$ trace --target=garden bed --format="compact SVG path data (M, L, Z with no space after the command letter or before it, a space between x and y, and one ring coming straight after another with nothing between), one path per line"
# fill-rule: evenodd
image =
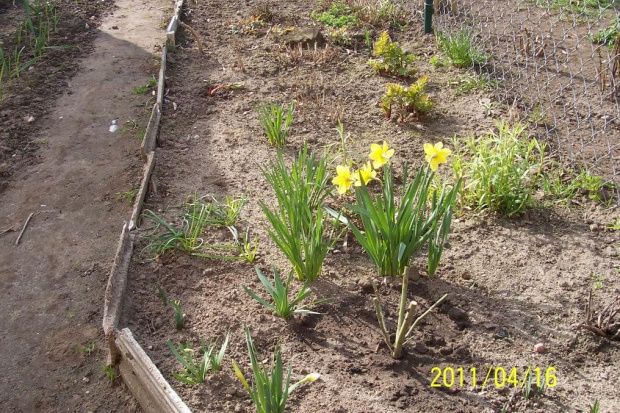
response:
M454 80L468 75L466 71L448 67L434 68L428 60L438 52L434 37L422 35L422 24L416 16L405 30L391 32L404 49L418 56L414 64L419 74L429 74L429 91L436 106L428 116L400 122L386 120L378 107L386 83L399 81L375 75L366 63L371 56L362 36L345 47L328 40L327 46L281 46L287 37L267 28L314 27L318 23L310 17L315 3L290 2L269 8L246 1L190 3L182 19L199 35L205 53L186 29L176 34L177 50L169 55L165 98L153 182L144 206L176 226L188 195L211 195L218 199L245 194L248 200L235 226L258 237L260 255L255 263L200 258L170 251L153 261L147 248L154 225L143 217L130 270L128 293L120 325L130 328L137 340L192 411L253 411L251 400L230 369L230 359L235 359L246 373L250 370L242 329L247 325L264 359L279 342L285 362L292 361L295 378L318 371L321 380L294 391L288 404L294 412L442 411L465 412L498 411L512 398L512 411L552 412L585 411L598 399L604 412L620 409L617 392L619 345L577 327L586 321L585 309L591 289L596 311L618 295L618 234L603 228L618 217L616 211L586 200L576 209L554 207L532 210L515 220L463 211L455 222L436 278L411 280L408 294L425 310L447 292L446 300L415 331L402 360L391 359L376 320L369 277L375 277L390 326L395 322L400 291L398 278L381 284L373 264L350 233L346 248L340 239L325 260L321 277L310 285L315 297L333 299L315 308L322 315L305 315L286 321L276 317L244 293L243 285L264 296L253 265L270 274L274 265L286 272L291 267L269 237L259 200L272 207L276 200L260 169L276 157L259 124L255 106L266 101L295 102L295 114L284 155L288 161L307 142L314 151L339 150L338 118L352 138L345 144L352 159L365 159L371 143L387 141L396 151L392 161L397 171L406 162L416 168L424 164L423 143L442 141L449 146L453 135L479 134L492 128L495 119L511 119L509 106L490 106L493 97L480 91L455 97ZM197 343L223 337L229 330L232 334L223 369L198 386L181 385L171 374L181 369L168 347L167 341ZM527 368L556 368L557 385L526 399L521 390L481 383L491 366L517 370L521 380ZM464 369L464 384L433 389L434 367ZM163 305L155 286L164 286L169 301L179 300L186 317L186 326L177 332L170 307ZM202 236L208 245L231 243L228 228L211 228ZM266 26L253 35L241 21L261 14ZM212 91L219 86L243 82L243 89ZM326 203L338 210L344 200L335 196ZM472 386L470 367L477 368L478 386ZM533 346L543 343L544 351L536 352Z

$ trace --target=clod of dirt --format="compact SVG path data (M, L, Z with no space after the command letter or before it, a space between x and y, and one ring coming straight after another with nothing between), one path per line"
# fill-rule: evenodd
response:
M457 307L452 307L448 312L447 314L450 319L456 322L462 323L468 321L468 317L467 313L463 310Z
M539 343L534 346L534 350L538 353L543 353L545 351L545 347L543 343Z
M284 34L281 38L287 45L291 46L295 46L299 44L303 46L317 44L318 47L324 44L325 40L319 28L313 27L308 28L297 28L293 31L289 33Z

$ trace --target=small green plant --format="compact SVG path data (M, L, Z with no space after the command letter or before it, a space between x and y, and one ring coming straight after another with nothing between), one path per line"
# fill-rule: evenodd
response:
M308 281L304 282L303 286L296 296L289 302L289 290L293 275L291 270L285 284L282 280L276 267L273 268L274 278L274 284L272 284L266 276L261 271L257 265L255 269L259 279L273 300L273 304L269 303L257 295L252 290L245 286L244 289L247 294L280 317L289 319L296 314L321 314L316 312L308 310L307 308L327 301L329 300L318 300L302 306L298 305L312 293L308 288Z
M197 352L192 349L191 344L187 341L185 345L178 343L177 347L169 340L167 344L176 359L185 369L179 373L172 373L175 378L180 381L191 386L199 384L204 382L210 368L210 351L204 348L204 346ZM202 350L202 358L200 358L201 353L200 350Z
M454 96L456 97L473 93L475 91L488 92L497 89L501 84L502 82L492 79L488 73L483 73L479 74L468 74L449 83L456 86Z
M176 300L171 303L174 317L175 327L177 330L181 330L185 325L185 317L186 317L181 308L180 304L180 300Z
M103 366L103 371L111 383L112 383L116 380L117 376L117 374L114 366L112 365L107 365Z
M405 87L399 84L391 83L386 85L386 92L381 99L381 109L386 119L390 119L393 114L393 109L396 107L398 115L398 121L403 122L409 115L413 115L419 117L428 113L434 105L426 92L426 87L428 80L428 76L423 76L409 86Z
M452 166L455 176L464 180L460 195L461 207L473 207L480 210L488 210L508 216L518 215L533 204L533 193L542 179L542 170L545 159L545 145L532 138L528 140L522 136L526 129L525 125L518 123L511 126L504 122L496 122L497 132L490 132L478 138L472 137L465 139L465 146L461 146L458 139L454 138L455 156Z
M404 344L410 339L410 335L419 322L435 308L446 296L441 298L414 321L414 315L418 304L412 300L407 306L408 270L409 263L423 248L427 248L427 275L432 278L436 272L451 225L453 205L460 186L460 180L450 189L444 184L441 190L431 190L434 179L434 172L440 164L445 163L451 152L440 143L433 145L429 143L424 145L428 166L420 168L414 178L410 182L406 165L403 174L403 188L401 197L397 200L393 169L387 163L395 151L384 142L383 146L376 144L372 145L369 157L375 169L383 167L383 185L380 192L373 197L368 189L361 173L359 180L361 185L355 187L356 203L345 207L357 214L363 225L362 231L354 223L332 210L326 208L331 215L338 218L350 228L356 239L374 263L380 276L400 277L402 281L401 295L396 333L393 340L386 327L384 312L375 283L370 279L377 295L373 300L381 332L393 358L397 359L401 358ZM343 169L341 168L337 179L342 177Z
M344 28L333 28L327 32L327 38L331 43L345 47L349 47L353 45L353 40L347 28L343 27Z
M244 194L238 197L226 196L224 203L218 202L213 196L208 202L207 197L197 197L196 195L188 197L186 204L186 217L197 212L201 213L204 209L204 221L206 226L223 227L233 226L236 222L243 208L248 202L247 198Z
M316 10L312 12L311 17L327 26L336 28L351 27L358 24L357 16L353 13L351 9L347 4L338 2L333 2L327 11L320 12Z
M257 413L284 413L289 395L298 387L303 384L316 381L320 376L318 373L311 373L298 382L291 384L292 367L289 363L288 372L285 371L283 361L278 347L277 346L272 357L270 368L259 362L260 358L253 343L250 331L246 326L245 331L246 341L253 374L253 379L251 387L246 379L242 371L233 359L232 364L236 375L250 396L255 406Z
M436 68L443 67L445 66L444 60L442 59L437 55L433 55L429 60L429 63Z
M229 226L228 228L232 235L238 251L240 257L244 258L248 263L253 263L258 253L258 238L259 237L255 236L252 242L250 239L249 232L249 227L246 231L240 238L237 230L234 226Z
M229 342L230 336L230 332L228 332L220 348L219 352L215 353L214 352L217 344L217 340L209 345L208 351L211 369L213 372L217 372L221 370L223 359Z
M564 13L568 12L568 13L580 16L584 16L588 17L593 16L600 16L600 15L614 6L614 0L526 0L526 1L534 4L539 7L554 10L559 10Z
M605 277L601 274L592 273L591 275L590 273L590 280L591 282L594 286L596 290L601 290L603 287L603 281Z
M153 76L148 82L147 84L140 86L139 86L133 88L134 93L139 94L146 94L148 93L156 87L158 83L158 80Z
M615 19L610 23L608 27L602 29L591 37L592 42L598 44L605 45L611 47L615 44L616 39L619 37L620 29L620 19Z
M614 184L600 176L593 174L591 170L587 169L577 169L573 170L564 168L558 164L551 164L548 173L543 177L542 186L544 193L552 198L553 202L564 203L574 200L579 197L586 197L592 201L607 205L612 199L612 195L607 192L615 188Z
M404 52L397 43L391 41L388 34L384 31L374 44L373 50L373 54L376 58L368 61L368 63L379 75L392 75L404 77L411 77L417 72L411 66L412 62L416 60L416 56Z
M335 241L332 234L326 237L326 221L323 216L322 209L323 201L331 193L331 187L328 182L327 159L325 155L318 158L308 152L308 148L304 145L293 162L290 169L286 166L282 154L278 152L276 160L270 162L269 167L261 167L262 173L274 191L279 205L272 210L261 200L260 205L271 226L267 228L269 235L290 262L299 280L315 281L320 275L324 258Z
M259 121L267 136L269 142L271 146L279 147L283 147L286 145L286 141L289 131L289 127L292 122L294 110L293 104L287 109L284 104L280 105L273 103L262 104L257 107L259 117Z
M116 200L119 201L124 201L130 206L131 206L133 202L138 191L137 189L132 189L132 190L120 192L116 194Z
M163 306L167 306L168 302L166 291L164 287L158 283L155 284L158 296L162 302Z
M457 32L448 34L438 33L437 37L437 41L442 51L454 66L462 68L472 67L476 65L483 65L488 62L489 57L478 49L473 40L474 36L470 30L463 30Z
M600 403L598 399L596 399L594 403L589 408L589 413L599 413L600 407Z
M369 53L372 53L373 46L373 42L372 40L370 31L366 29L365 32L365 42L366 46L368 49Z
M85 345L81 345L77 344L76 345L75 347L76 351L86 356L91 356L96 349L97 345L98 344L94 341Z

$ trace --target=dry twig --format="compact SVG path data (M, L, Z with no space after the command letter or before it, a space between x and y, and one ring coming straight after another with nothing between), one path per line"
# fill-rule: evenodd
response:
M15 244L18 245L30 221L34 214L35 213L30 213L24 224L22 229L19 234Z

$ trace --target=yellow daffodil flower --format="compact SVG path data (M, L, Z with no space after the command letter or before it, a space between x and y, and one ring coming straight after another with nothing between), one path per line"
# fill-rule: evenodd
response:
M336 167L337 176L331 182L338 187L338 193L341 195L345 193L350 188L352 184L354 184L356 180L353 174L351 174L349 167L340 165Z
M439 165L447 162L447 158L451 155L450 149L444 148L442 142L437 142L434 146L430 143L424 143L424 151L426 155L426 162L428 162L432 171L436 171Z
M377 169L381 168L384 164L388 163L389 159L394 155L394 149L389 149L387 142L383 141L383 145L375 144L371 144L371 152L368 157L373 161L373 168Z
M354 184L357 187L362 186L362 180L365 185L371 180L376 178L377 173L372 167L370 162L368 162L354 174L357 178Z

